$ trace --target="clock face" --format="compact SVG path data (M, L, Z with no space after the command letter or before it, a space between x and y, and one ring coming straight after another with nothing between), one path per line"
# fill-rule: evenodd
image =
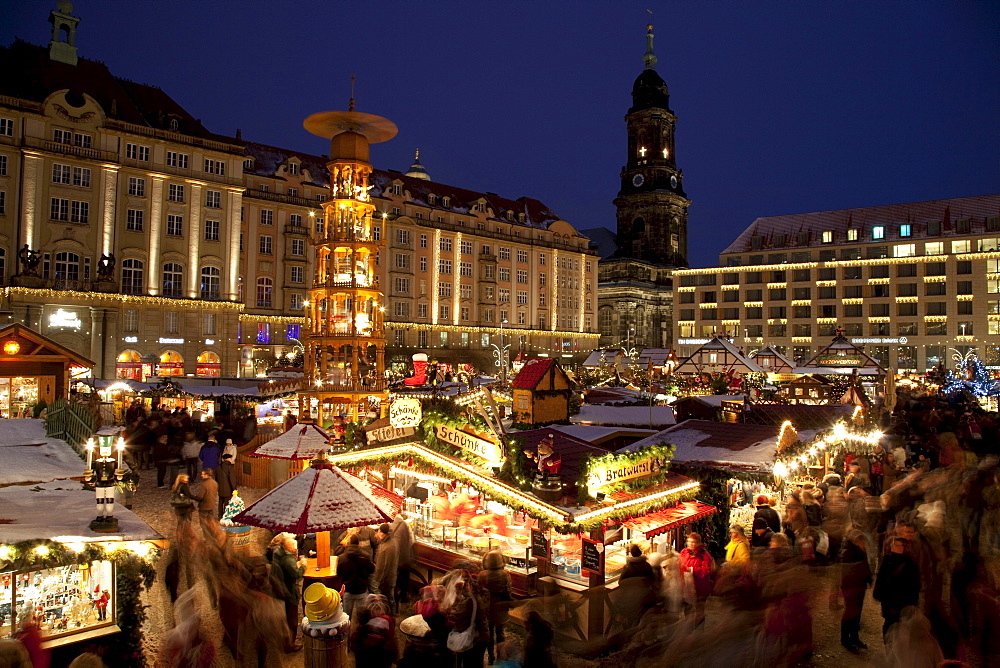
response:
M641 174L637 174L633 176L632 182L634 187L640 187L644 182L644 176Z
M670 180L671 186L671 187L676 188L678 184L678 180L676 176L677 175L672 175Z

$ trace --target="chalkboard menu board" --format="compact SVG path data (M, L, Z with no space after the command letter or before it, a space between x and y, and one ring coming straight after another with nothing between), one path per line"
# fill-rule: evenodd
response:
M598 574L603 575L603 543L586 539L582 539L582 547L581 568L587 575L594 574Z
M537 558L549 559L549 544L544 531L532 528L531 531L531 539L532 555Z

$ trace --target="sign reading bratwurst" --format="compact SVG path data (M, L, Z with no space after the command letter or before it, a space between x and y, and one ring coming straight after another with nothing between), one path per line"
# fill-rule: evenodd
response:
M439 424L436 428L436 435L438 439L472 453L493 464L498 464L502 462L502 452L499 444L451 427Z
M653 456L638 461L628 460L604 464L590 471L588 478L588 487L592 490L629 480L653 475L660 472L662 465L660 458Z

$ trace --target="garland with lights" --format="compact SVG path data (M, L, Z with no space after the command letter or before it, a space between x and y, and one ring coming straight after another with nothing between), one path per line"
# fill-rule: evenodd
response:
M142 590L149 590L156 578L156 571L152 562L155 557L144 557L128 549L107 549L96 543L82 543L79 550L59 542L45 539L36 539L9 545L0 545L0 572L14 572L46 569L73 564L82 565L105 560L115 564L116 596L116 622L121 632L109 637L108 654L105 658L110 665L127 665L141 668L147 665L142 649L142 627L147 617L146 606L141 601Z
M806 465L825 451L834 456L850 453L864 455L872 455L882 439L882 432L875 431L865 434L849 431L843 423L839 423L830 430L818 435L810 442L799 441L780 452L774 466L774 475L781 478L786 477L800 467Z
M466 431L468 427L481 434L489 434L489 428L483 418L477 414L469 412L466 408L447 398L427 399L421 401L423 411L420 427L418 427L417 434L429 448L443 454L460 458L474 464L481 464L482 460L474 454L457 447L438 438L436 428L439 424L461 431Z

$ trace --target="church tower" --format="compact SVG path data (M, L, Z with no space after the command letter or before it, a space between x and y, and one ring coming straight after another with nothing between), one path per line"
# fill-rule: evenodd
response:
M653 27L650 23L646 36L645 68L635 80L632 90L632 105L625 117L628 139L627 164L622 168L620 190L614 202L617 209L618 257L643 260L662 266L687 267L687 210L690 203L683 190L683 173L677 168L675 150L675 129L677 118L669 106L668 86L655 69L657 60L653 48Z

